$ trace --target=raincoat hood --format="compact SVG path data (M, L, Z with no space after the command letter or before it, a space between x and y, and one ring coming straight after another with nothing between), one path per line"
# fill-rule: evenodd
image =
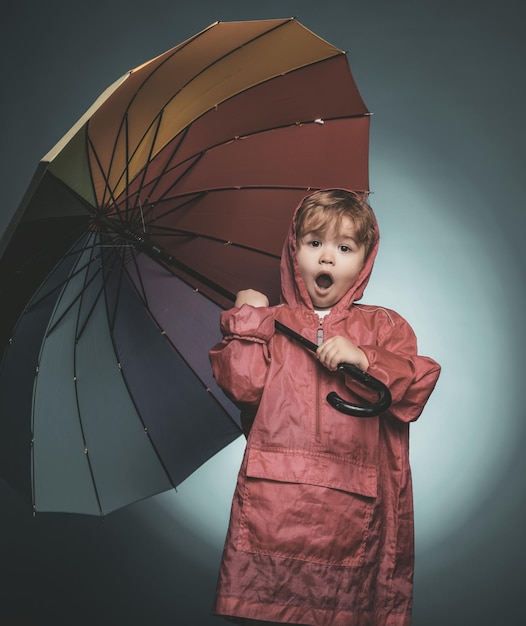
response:
M297 261L297 253L295 219L297 213L303 201L296 208L283 246L280 269L281 275L281 301L293 308L305 307L313 311L313 306L305 284L301 275ZM362 269L359 274L353 286L337 304L333 306L332 310L344 311L349 309L355 301L360 300L369 281L379 246L379 232L378 225L375 218L376 241L371 249ZM309 198L310 193L304 199Z

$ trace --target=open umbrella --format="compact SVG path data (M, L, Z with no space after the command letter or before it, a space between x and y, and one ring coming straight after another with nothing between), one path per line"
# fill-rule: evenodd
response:
M9 337L0 372L0 464L3 477L30 497L35 511L58 511L101 515L174 486L240 434L238 411L213 381L206 352L218 339L218 317L238 290L250 286L269 294L272 304L279 300L279 257L293 209L308 190L340 186L367 194L369 115L351 74L345 54L292 19L214 24L174 48L126 74L105 91L66 136L42 159L18 211L1 241L2 339Z

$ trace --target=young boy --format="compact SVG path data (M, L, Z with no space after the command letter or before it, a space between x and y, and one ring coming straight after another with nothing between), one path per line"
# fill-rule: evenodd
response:
M432 359L418 355L415 334L396 312L380 307L357 304L370 277L378 246L378 231L375 216L364 198L345 190L326 190L309 195L296 211L281 260L282 304L271 308L265 295L251 289L239 292L234 308L221 314L222 341L209 352L216 381L241 409L247 444L236 487L218 583L214 612L238 624L284 623L320 626L408 626L411 618L413 562L413 511L409 451L409 423L418 418L439 377L440 367ZM330 390L359 404L357 383L335 369L342 362L352 363L388 385L393 399L390 409L378 417L358 418L339 413L324 400ZM319 345L316 356L274 330L277 319Z

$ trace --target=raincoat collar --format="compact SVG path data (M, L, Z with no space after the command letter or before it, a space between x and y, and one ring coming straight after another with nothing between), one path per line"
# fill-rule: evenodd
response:
M281 275L281 302L293 308L302 308L314 312L314 308L299 269L296 256L297 251L296 240L295 217L301 205L301 202L295 210L283 248L282 252L280 269ZM344 296L331 310L331 314L340 312L345 313L350 309L353 303L361 299L371 275L379 244L379 234L378 225L375 220L375 227L377 235L376 242L370 252L363 267L354 284Z

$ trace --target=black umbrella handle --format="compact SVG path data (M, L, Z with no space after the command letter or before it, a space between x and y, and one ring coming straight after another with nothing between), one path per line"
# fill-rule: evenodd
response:
M337 368L357 380L366 387L376 392L378 396L376 402L365 405L355 405L343 399L335 392L330 392L327 396L327 401L337 410L348 415L364 418L377 416L388 409L391 403L391 395L389 389L379 380L355 366L348 363L340 363ZM317 345L275 319L275 328L280 332L300 343L309 350L316 352L318 347Z

